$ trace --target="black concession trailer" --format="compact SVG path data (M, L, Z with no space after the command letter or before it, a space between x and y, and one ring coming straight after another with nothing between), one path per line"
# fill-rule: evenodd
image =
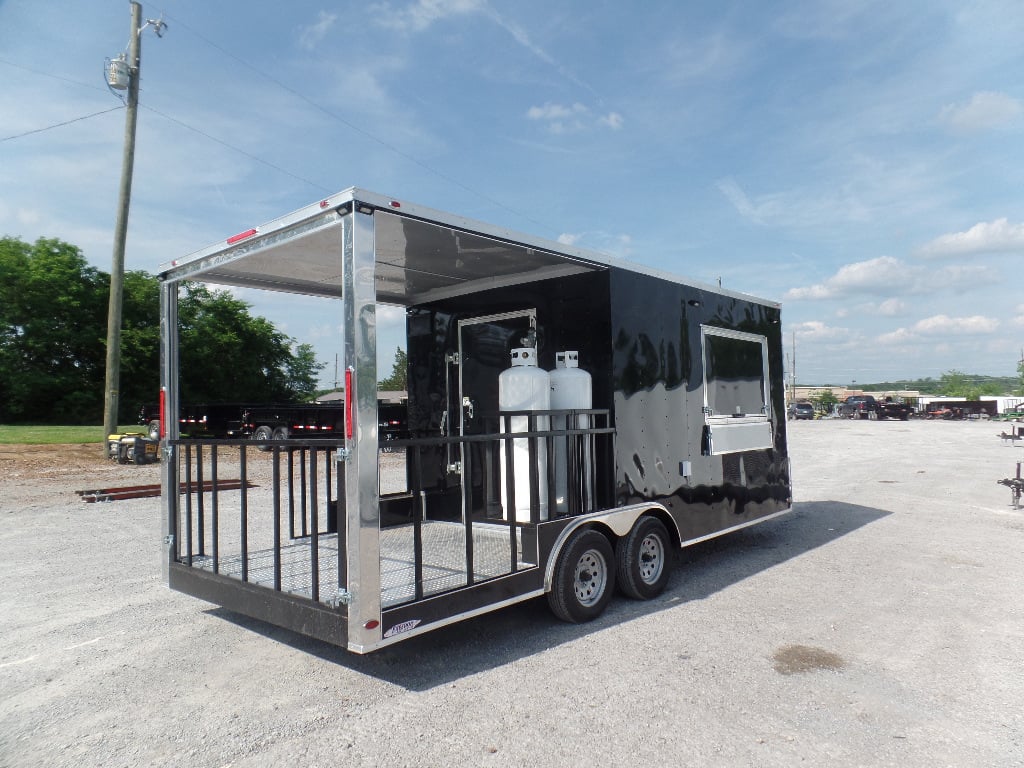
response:
M252 617L364 653L475 615L545 594L558 617L581 622L599 615L616 590L633 599L649 599L665 589L675 549L773 518L791 509L791 488L786 431L779 304L700 284L607 257L353 188L167 265L160 271L162 327L163 482L167 579L173 588ZM330 298L327 322L340 323L344 353L344 431L333 440L284 439L261 453L247 440L183 440L178 432L178 293L185 280ZM377 412L376 317L380 304L405 307L408 393L402 437L385 441ZM249 482L220 489L218 479L237 471Z

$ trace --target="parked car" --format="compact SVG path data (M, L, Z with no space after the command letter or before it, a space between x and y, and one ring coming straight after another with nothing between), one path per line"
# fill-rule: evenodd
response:
M788 418L792 420L802 420L800 419L813 420L815 417L815 410L813 404L809 402L796 402L790 404L788 408Z
M879 418L884 418L897 419L907 421L910 416L914 414L914 407L895 400L890 396L886 396L884 400L878 403L877 410Z
M839 416L849 418L872 419L877 418L877 404L875 398L870 395L854 395L848 397L839 407Z
M892 419L907 420L914 412L914 408L904 403L895 401L890 395L880 402L870 395L855 395L847 397L839 407L839 415L846 418L875 419Z

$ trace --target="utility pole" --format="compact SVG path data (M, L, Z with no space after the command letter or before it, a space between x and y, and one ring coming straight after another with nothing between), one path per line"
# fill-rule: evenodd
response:
M117 430L119 403L120 356L125 251L133 172L141 65L142 6L133 0L130 4L131 12L130 35L126 63L122 54L120 61L127 64L127 88L125 134L117 216L115 226L108 310L104 410L104 425L103 442L105 455L107 436ZM166 25L161 21L148 20L146 26L153 25L159 37ZM124 87L111 81L112 87Z

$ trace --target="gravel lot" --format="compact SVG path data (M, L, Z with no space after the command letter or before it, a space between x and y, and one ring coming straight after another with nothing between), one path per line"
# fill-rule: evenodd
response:
M98 446L0 450L0 638L0 766L452 766L678 765L683 766L1024 766L1024 511L1012 508L1010 491L995 480L1012 476L1024 450L996 437L1004 426L986 422L880 422L816 421L789 423L796 503L792 515L686 550L666 594L647 604L618 598L598 621L581 627L560 624L540 600L451 627L363 657L234 615L167 589L160 576L161 522L157 498L86 505L75 489L158 482L158 467L119 466L101 460Z

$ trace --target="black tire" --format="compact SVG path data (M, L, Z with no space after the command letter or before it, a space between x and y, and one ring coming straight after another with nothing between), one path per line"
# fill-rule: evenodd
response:
M269 426L261 425L253 433L251 439L258 444L258 449L262 451L268 451L272 449L269 443L273 438L273 431Z
M581 623L595 619L604 611L612 596L615 582L614 553L611 544L601 533L591 529L575 532L559 556L548 598L551 609L558 618L571 623Z
M284 426L279 426L273 430L272 435L272 439L276 441L285 440L289 439L290 435L289 429Z
M670 578L674 545L664 524L656 518L647 516L639 519L628 534L619 543L617 549L617 581L620 592L633 599L646 600L654 598L664 590Z

